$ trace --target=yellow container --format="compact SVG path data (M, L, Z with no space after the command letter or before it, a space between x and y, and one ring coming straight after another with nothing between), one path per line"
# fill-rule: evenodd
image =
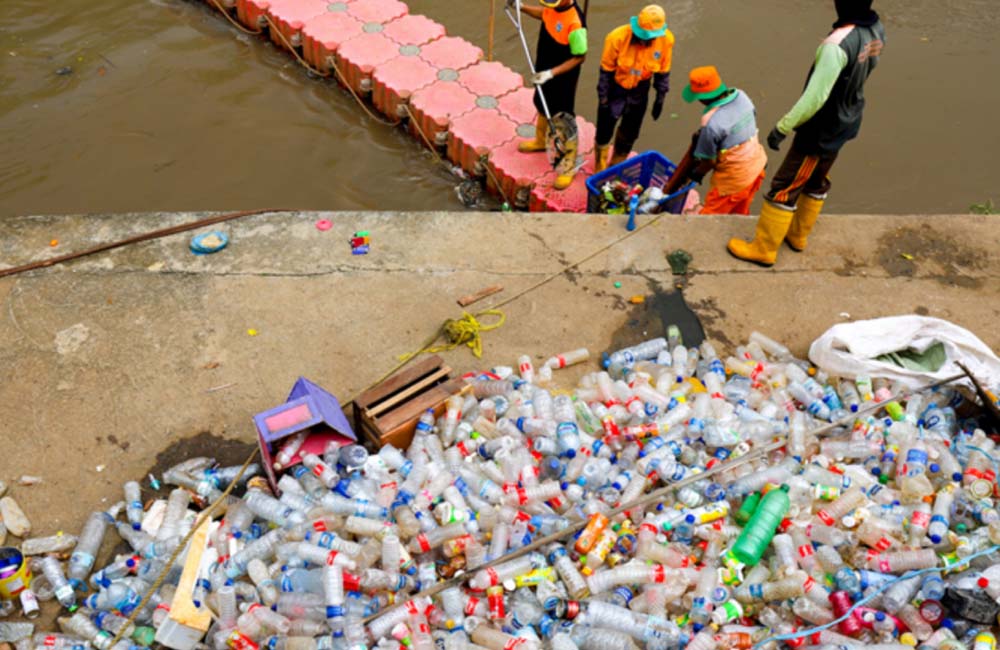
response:
M0 547L0 599L7 600L15 599L19 594L30 586L32 575L23 555L18 549L11 547Z

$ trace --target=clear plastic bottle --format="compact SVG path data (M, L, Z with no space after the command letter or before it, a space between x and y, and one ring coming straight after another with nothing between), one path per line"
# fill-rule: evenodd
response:
M70 609L74 607L76 603L76 597L73 588L65 577L61 566L59 562L55 557L49 556L45 556L38 561L45 577L49 582L59 603L65 608Z
M309 435L308 431L298 433L294 434L283 440L278 452L274 455L273 468L279 471L291 465L293 459Z
M144 512L143 504L141 498L141 491L138 482L134 481L129 481L124 484L123 488L126 507L126 518L135 531L140 529Z
M114 522L104 511L94 511L88 518L79 536L78 542L70 559L68 570L68 577L71 584L78 585L84 583L94 565L95 559L104 539L108 525Z

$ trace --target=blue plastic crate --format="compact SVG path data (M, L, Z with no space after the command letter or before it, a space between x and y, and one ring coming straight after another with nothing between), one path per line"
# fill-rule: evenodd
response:
M586 181L588 192L588 213L600 213L600 205L601 187L610 180L619 179L630 185L640 184L645 190L651 187L664 187L669 181L676 168L675 164L657 151L647 151L589 177ZM696 184L691 183L665 198L661 201L662 211L677 214L682 211L687 193Z

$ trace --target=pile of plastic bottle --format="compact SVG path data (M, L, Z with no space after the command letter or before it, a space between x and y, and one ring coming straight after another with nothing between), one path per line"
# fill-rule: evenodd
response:
M407 451L387 446L370 455L362 446L334 447L287 468L303 439L294 435L276 450L280 498L256 477L226 497L224 515L209 536L208 560L191 596L196 606L210 609L213 623L196 648L247 650L438 650L631 650L700 650L863 645L880 650L919 648L994 650L1000 591L1000 535L994 443L974 419L961 419L963 396L949 386L908 394L880 379L826 377L767 337L754 333L747 345L722 358L710 343L686 348L678 339L658 339L609 355L602 371L586 374L572 392L555 388L560 368L588 358L585 349L557 356L536 370L530 359L469 378L472 394L451 397L441 418L425 414ZM183 563L183 553L144 606L139 606L204 503L218 499L239 470L197 457L167 471L162 481L174 486L167 499L144 509L137 482L126 483L120 505L91 514L79 535L27 540L21 550L34 558L36 595L64 606L59 633L40 632L17 645L58 649L94 647L119 650L148 645L168 616ZM113 529L131 550L103 566L94 566ZM645 494L672 484L678 488L650 505L630 506ZM45 552L71 550L68 564ZM573 532L535 548L538 539ZM782 443L754 458L754 449ZM421 593L450 580L437 594Z

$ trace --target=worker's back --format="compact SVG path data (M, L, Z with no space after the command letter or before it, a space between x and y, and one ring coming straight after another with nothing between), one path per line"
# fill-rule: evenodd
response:
M806 136L805 142L815 142L820 149L826 151L837 151L848 141L856 137L859 133L865 104L864 87L866 81L877 65L885 42L885 30L880 20L869 26L848 25L835 29L825 41L839 46L847 57L847 64L841 72L826 103L810 120L797 129L800 136Z

